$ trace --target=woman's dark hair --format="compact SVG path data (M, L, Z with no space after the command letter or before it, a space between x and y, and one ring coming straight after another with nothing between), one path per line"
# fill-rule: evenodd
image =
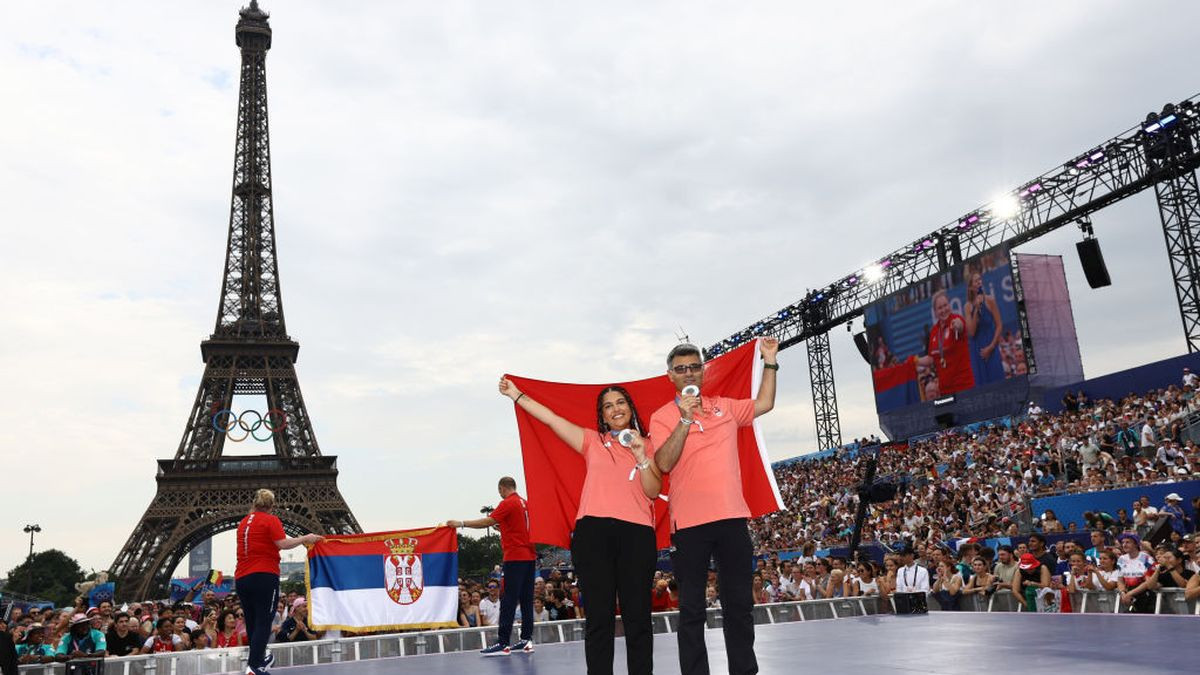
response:
M217 621L217 630L223 632L225 629L226 617L231 615L235 617L235 631L236 629L236 612L233 610L223 610L219 615Z
M1178 560L1183 561L1187 559L1180 550L1174 546L1169 544L1164 544L1157 547L1156 553L1160 553L1165 552L1170 553Z
M608 425L604 420L603 409L603 399L606 394L612 392L616 392L623 396L628 404L630 411L632 428L640 434L644 435L642 422L635 406L632 398L626 389L618 385L611 385L603 389L597 397L596 407L597 421L597 429L602 438L609 433L610 429ZM610 455L612 455L612 451L610 447Z

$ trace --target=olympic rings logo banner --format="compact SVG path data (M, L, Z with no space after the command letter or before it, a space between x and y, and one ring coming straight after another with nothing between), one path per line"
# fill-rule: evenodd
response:
M229 409L214 409L210 420L215 431L225 434L227 439L233 442L241 442L249 438L262 442L271 440L275 433L283 430L287 423L287 413L279 409L270 409L265 416L257 410L246 410L239 414ZM259 437L260 429L266 429L266 436ZM253 421L246 421L247 416L253 416Z

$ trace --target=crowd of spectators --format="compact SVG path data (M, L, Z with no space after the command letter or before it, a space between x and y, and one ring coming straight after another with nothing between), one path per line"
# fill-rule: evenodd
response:
M855 597L874 597L885 600L898 591L898 576L907 564L916 565L926 572L920 578L929 582L916 587L931 594L943 610L959 610L972 595L985 600L996 594L1011 594L1014 605L1026 611L1071 611L1070 596L1077 591L1118 592L1118 602L1129 612L1151 613L1156 610L1152 590L1182 589L1188 601L1200 599L1200 535L1192 532L1172 542L1151 546L1134 533L1112 528L1091 530L1088 549L1068 539L1048 548L1045 535L1035 532L1017 546L1001 545L994 550L974 541L963 544L956 549L934 543L922 544L886 555L881 566L870 560L850 561L843 557L821 557L807 555L781 561L777 553L758 560L754 586L756 603ZM890 611L890 603L879 603L878 611ZM912 582L899 591L913 590Z
M536 621L548 621L584 618L584 613L580 601L580 591L572 573L553 568L544 579L541 575L535 577L533 607ZM459 579L459 602L458 623L461 627L495 626L499 624L501 587L502 581L498 569L485 580ZM516 611L516 621L521 622L521 611L519 606Z
M860 540L910 552L888 554L882 563L816 555L817 550L847 544L851 534L867 453L844 449L824 459L792 462L775 470L787 509L750 522L758 557L753 587L756 603L863 596L886 598L897 591L897 572L907 563L926 570L930 593L944 609L957 609L967 598L1006 594L1029 610L1069 610L1070 591L1113 590L1132 611L1152 611L1150 590L1181 587L1189 600L1200 598L1200 547L1194 515L1200 513L1199 497L1187 509L1176 493L1157 506L1145 496L1113 514L1087 511L1082 522L1061 522L1053 512L1026 514L1030 498L1044 492L1079 492L1190 480L1200 476L1200 446L1181 437L1186 417L1200 410L1196 376L1186 372L1182 385L1120 399L1092 401L1082 392L1066 394L1062 412L1051 416L1033 404L1021 419L972 431L949 431L905 445L886 446L877 455L877 475L900 486L897 499L869 506ZM246 645L243 617L236 594L219 597L210 589L196 602L134 602L115 607L108 600L88 609L82 597L72 609L13 610L0 629L12 633L21 663L43 663L87 657L159 653ZM584 618L585 600L571 571L553 568L534 579L535 622ZM498 625L502 579L497 572L485 579L460 579L458 625L465 627ZM342 635L310 629L305 598L293 592L281 598L272 624L273 642L294 642ZM650 590L654 612L678 608L678 587L670 572L658 571ZM1069 540L1047 549L1045 533L1089 532L1091 546L1086 549ZM990 549L978 541L1021 534L1021 523L1034 530L1027 543ZM1169 537L1156 548L1143 541L1152 525L1164 517L1171 523ZM706 595L709 608L721 606L715 572L710 574Z
M0 630L10 631L16 645L19 663L44 663L90 657L119 656L243 646L247 644L243 613L235 593L220 597L210 589L202 593L200 602L183 601L172 604L160 601L127 603L115 608L113 602L104 600L89 609L81 597L74 608L23 611L19 606L12 609L6 622L0 622ZM273 642L293 642L316 639L324 636L323 632L311 630L307 624L307 609L304 597L291 592L279 600L272 625Z
M1022 514L1030 498L1040 494L1067 491L1097 491L1121 487L1192 480L1200 476L1200 446L1181 437L1185 418L1200 408L1193 377L1186 373L1187 384L1121 399L1092 401L1082 392L1067 394L1063 412L1051 416L1032 404L1028 415L1007 425L984 426L970 433L955 429L906 445L885 446L878 456L878 474L901 484L901 498L870 507L862 535L862 541L939 543L962 538L1010 536L1020 531L1020 515L1039 517L1043 514ZM857 489L862 479L866 452L849 459L847 450L824 459L795 461L775 471L787 509L751 522L757 552L829 548L848 544L858 504ZM1159 505L1135 504L1110 516L1143 534ZM1094 522L1045 522L1045 531L1085 532Z

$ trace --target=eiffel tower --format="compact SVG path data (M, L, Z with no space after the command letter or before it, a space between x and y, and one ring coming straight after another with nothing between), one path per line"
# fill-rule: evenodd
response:
M290 536L305 532L341 534L362 532L336 485L336 457L321 455L300 390L294 366L300 346L286 333L277 266L270 164L265 59L272 37L267 14L253 1L240 11L234 35L242 55L230 222L221 294L215 330L200 346L205 370L175 458L158 461L157 493L109 570L120 599L164 597L171 573L190 549L219 532L234 529L249 508L256 488L272 488L277 498L276 512ZM274 455L222 457L226 439L272 441ZM236 395L265 396L268 411L236 417L230 410Z

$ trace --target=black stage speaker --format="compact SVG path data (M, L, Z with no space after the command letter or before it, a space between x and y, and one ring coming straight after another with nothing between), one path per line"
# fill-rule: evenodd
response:
M1156 547L1161 543L1168 540L1172 531L1170 523L1170 518L1162 514L1148 532L1145 538L1147 542Z
M1094 289L1109 286L1112 282L1104 261L1098 240L1090 238L1076 243L1077 252L1084 272L1090 287Z
M853 335L854 342L860 353L869 366L871 362L870 346L865 332L858 332Z
M892 595L895 603L895 610L897 615L922 615L928 613L927 597L925 592L902 593L897 592Z
M941 429L947 429L953 427L955 423L955 417L953 413L943 413L935 416L935 419Z

